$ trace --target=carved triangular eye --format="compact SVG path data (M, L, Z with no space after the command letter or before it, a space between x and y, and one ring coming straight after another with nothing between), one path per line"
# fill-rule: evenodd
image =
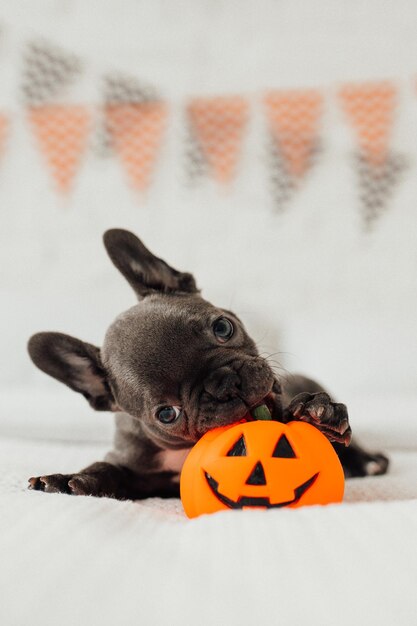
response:
M272 455L273 457L284 458L296 458L296 455L287 438L283 433L278 441L275 447L274 451Z
M228 450L227 456L247 456L247 454L246 443L243 435L241 435L241 436L235 443L229 451Z

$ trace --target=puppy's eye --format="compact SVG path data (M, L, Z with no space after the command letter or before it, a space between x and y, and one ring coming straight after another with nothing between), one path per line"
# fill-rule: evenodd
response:
M181 408L173 406L165 406L158 409L157 413L157 417L159 421L165 424L169 424L177 420L181 413Z
M214 321L212 328L215 336L219 342L224 343L228 341L232 336L234 332L234 327L231 321L225 317L221 317Z

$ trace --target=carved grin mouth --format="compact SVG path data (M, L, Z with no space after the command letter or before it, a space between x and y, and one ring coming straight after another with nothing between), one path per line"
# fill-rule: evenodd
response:
M320 472L318 472L300 486L294 489L294 498L289 501L278 503L271 503L269 497L255 497L241 496L236 502L222 494L218 490L218 482L205 471L205 475L207 482L215 496L224 504L228 507L234 509L241 509L245 507L250 507L279 508L291 505L299 501L302 496L315 482Z

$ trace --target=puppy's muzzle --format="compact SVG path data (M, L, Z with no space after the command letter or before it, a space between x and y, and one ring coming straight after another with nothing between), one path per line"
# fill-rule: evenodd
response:
M268 365L262 360L258 358L252 358L242 363L219 367L206 377L203 383L204 392L201 397L201 406L202 412L211 415L228 415L235 412L241 413L253 406L264 398L271 390L274 380L273 374Z
M238 396L239 392L241 389L241 383L239 375L232 369L227 367L221 367L210 375L204 382L204 391L214 400L221 402L226 402Z

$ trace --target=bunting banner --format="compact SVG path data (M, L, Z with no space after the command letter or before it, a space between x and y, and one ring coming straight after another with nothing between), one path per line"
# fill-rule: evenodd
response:
M82 103L76 98L85 67L77 56L45 40L28 43L24 50L22 76L20 88L25 114L35 142L57 189L65 195L70 191L90 141L94 110L94 125L96 132L95 155L117 157L131 187L142 193L146 192L154 179L168 121L170 103L163 99L155 88L130 75L114 72L103 77L101 100L98 105ZM237 177L250 115L251 102L259 101L267 128L269 160L268 164L272 185L273 204L280 212L284 209L310 173L321 150L322 124L325 92L321 89L299 89L295 90L274 90L250 98L241 95L191 98L183 106L187 135L186 154L188 179L194 183L203 178L212 179L221 186L230 185ZM386 209L408 161L391 147L396 114L398 86L390 81L345 84L336 90L337 99L354 134L356 147L354 155L361 213L366 229L371 229ZM4 150L9 130L11 117L0 111L0 157Z
M81 71L81 64L78 58L46 42L42 41L29 44L24 55L24 66L21 90L31 128L57 187L62 193L67 193L70 189L86 148L90 127L91 115L88 107L80 104L71 104L63 102L66 92Z
M269 159L271 174L272 190L275 204L278 210L283 209L314 163L319 148L319 127L322 110L322 97L319 91L313 90L271 91L264 98L269 134Z
M231 182L235 174L240 153L249 110L248 101L242 97L229 97L201 98L191 100L187 105L188 128L189 133L187 154L188 170L191 181L195 180L205 174L210 175L218 182L222 184L227 184Z
M356 134L358 148L354 158L358 177L360 197L365 227L371 228L380 214L386 207L394 187L397 183L406 165L404 157L391 151L389 145L393 126L397 95L395 86L389 82L354 84L344 86L340 91L340 97L347 117Z
M162 142L163 134L167 123L168 109L166 103L159 99L152 88L142 86L135 78L116 75L105 78L105 134L109 139L109 143L118 154L132 186L140 192L144 192L148 188Z

